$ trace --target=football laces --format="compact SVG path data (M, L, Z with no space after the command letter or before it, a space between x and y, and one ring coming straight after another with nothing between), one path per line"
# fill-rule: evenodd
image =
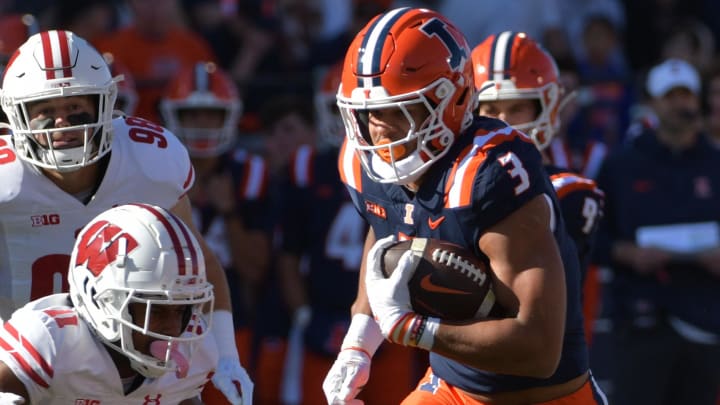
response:
M469 261L454 253L437 247L432 253L432 260L436 262L458 270L463 274L473 279L474 282L481 286L485 283L487 276L482 270L478 268Z

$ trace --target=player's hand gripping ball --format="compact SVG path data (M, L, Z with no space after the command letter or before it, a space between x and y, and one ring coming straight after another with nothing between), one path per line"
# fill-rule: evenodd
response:
M386 278L390 276L404 253L410 249L419 259L415 271L408 283L412 308L418 314L450 320L486 319L495 305L495 295L493 291L491 278L487 266L471 252L459 245L437 239L415 238L410 240L400 241L386 249L381 258L381 271Z

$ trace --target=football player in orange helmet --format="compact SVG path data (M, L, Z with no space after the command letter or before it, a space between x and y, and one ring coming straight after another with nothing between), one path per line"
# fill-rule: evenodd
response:
M160 110L165 123L187 148L198 179L188 194L192 204L194 222L222 264L231 287L232 300L235 310L234 324L219 325L234 330L235 341L232 350L236 348L242 359L250 358L251 329L248 315L252 309L242 305L252 300L246 296L256 288L267 259L268 239L263 229L265 185L267 177L264 159L236 147L237 132L242 106L237 87L229 75L213 62L198 62L182 69L171 81L160 103ZM206 403L223 404L226 400L214 387L207 385L202 396Z
M473 49L472 60L475 70L475 86L478 91L478 114L502 119L515 128L528 134L542 154L546 170L550 176L559 198L565 224L576 245L584 279L590 264L590 257L604 203L604 195L593 180L572 172L566 168L553 165L549 156L546 152L560 126L560 116L563 105L573 95L566 95L559 78L558 70L554 58L526 33L507 31L488 37ZM586 301L586 320L593 320L592 311L597 301L594 295ZM590 336L590 323L586 321L586 334ZM592 279L587 280L593 284L588 289L598 284Z
M477 99L473 78L470 47L460 31L442 15L427 9L397 8L375 17L356 35L346 55L341 84L337 97L347 136L339 157L339 170L357 210L371 226L365 241L358 293L352 307L353 317L336 360L322 384L329 403L359 403L357 396L369 377L371 359L383 340L428 351L430 366L413 391L401 402L405 405L507 403L598 404L590 377L580 309L579 266L575 250L562 223L557 196L543 168L541 156L528 137L500 120L474 115ZM417 261L407 253L387 279L381 266L383 251L401 239L418 237L441 239L464 247L489 264L502 318L467 319L461 322L443 320L410 305L410 281ZM442 289L430 279L420 285L443 300L458 290Z

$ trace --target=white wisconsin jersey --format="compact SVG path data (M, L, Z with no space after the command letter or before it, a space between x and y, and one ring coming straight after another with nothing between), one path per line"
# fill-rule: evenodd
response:
M194 174L186 149L174 135L158 125L133 116L113 119L114 135L110 159L103 180L92 199L86 204L57 187L34 166L17 158L9 136L0 136L0 238L0 298L11 298L17 308L32 300L51 294L67 291L67 271L74 240L79 230L90 220L100 213L117 205L136 202L148 203L171 209L193 184Z
M178 379L173 371L155 379L145 379L138 388L125 395L121 379L107 347L93 335L90 329L71 305L68 294L55 294L32 302L16 311L0 330L0 360L6 364L25 386L32 404L62 405L73 404L116 405L163 405L176 404L185 399L197 397L214 372L218 359L217 347L211 333L195 344L195 349L189 358L189 343L181 343L178 349L190 360L190 367L186 377Z

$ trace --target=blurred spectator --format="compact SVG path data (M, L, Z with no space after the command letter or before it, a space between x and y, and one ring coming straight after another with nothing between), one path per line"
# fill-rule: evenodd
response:
M107 34L117 27L119 22L118 11L114 0L64 0L61 2L53 2L52 5L45 10L43 19L45 24L55 29L69 30L82 37L91 40Z
M577 95L578 113L569 125L569 136L582 136L587 138L582 143L587 143L591 140L603 142L612 149L621 143L629 124L629 108L634 102L633 75L626 65L617 28L606 15L591 15L586 17L582 38L582 49L577 61L577 69L580 85Z
M295 95L279 95L268 100L260 111L260 118L265 138L264 154L268 162L271 173L277 173L287 165L290 156L300 145L307 144L311 145L315 144L316 134L314 124L313 102L311 98L306 99Z
M663 45L678 22L688 17L697 16L703 16L704 7L702 3L706 0L623 0L625 7L627 22L623 41L630 66L635 71L643 71L661 59ZM706 17L718 21L717 14Z
M207 43L195 33L184 28L181 24L181 18L177 0L127 0L134 18L131 26L120 29L108 35L96 39L94 43L101 52L108 52L127 67L134 77L136 83L139 100L136 114L141 117L158 122L160 118L158 108L158 103L169 80L177 74L181 68L199 61L214 61L214 57Z
M697 68L703 76L711 66L715 53L716 48L715 39L712 33L706 25L698 20L693 18L688 18L676 24L665 41L662 46L662 59L676 58L685 60Z
M588 17L601 15L607 19L615 28L618 33L622 33L626 24L625 10L621 0L559 0L561 13L564 23L564 31L568 38L572 38L569 44L575 57L579 57L583 51L583 42L574 39L582 38ZM554 49L546 44L546 47L553 55ZM620 37L616 41L621 42Z
M545 38L549 30L561 30L563 22L560 12L560 0L514 0L512 6L508 8L508 0L487 0L471 2L464 0L441 0L437 6L437 11L444 15L464 33L471 48L477 45L489 35L495 34L504 31L519 31L526 32L531 38Z
M711 147L701 132L700 97L700 80L696 69L683 60L668 60L649 71L647 87L658 121L657 128L649 128L604 162L597 183L606 193L605 215L602 219L597 249L597 259L612 268L612 279L606 291L605 309L613 324L611 353L605 354L613 360L611 377L613 389L610 403L639 405L674 404L715 405L720 379L720 223L718 213L720 200L720 150Z
M720 63L718 63L710 70L705 80L705 91L704 95L706 128L711 141L719 147L720 147Z

